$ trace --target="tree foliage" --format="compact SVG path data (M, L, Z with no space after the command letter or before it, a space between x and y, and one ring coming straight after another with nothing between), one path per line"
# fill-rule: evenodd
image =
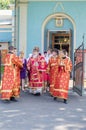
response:
M15 0L0 0L0 9L9 9L11 7L8 5L13 4L15 3Z
M15 0L10 0L10 3L13 4L15 3Z

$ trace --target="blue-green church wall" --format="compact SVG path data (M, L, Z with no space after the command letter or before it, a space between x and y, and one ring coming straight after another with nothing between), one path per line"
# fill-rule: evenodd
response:
M0 32L0 42L7 42L12 43L12 32Z
M56 13L62 12L70 16L74 21L76 25L76 48L80 45L82 41L82 37L83 35L86 31L86 25L85 27L86 21L86 2L62 2L59 4L58 5L56 9L55 8L57 2L29 2L28 6L28 10L26 11L28 11L27 15L28 13L27 20L27 51L26 49L27 53L27 57L29 53L31 53L34 46L39 46L41 49L42 39L41 41L42 37L42 26L45 19L50 15ZM48 29L52 30L53 29L60 29L64 30L68 29L69 25L71 27L72 31L73 34L73 29L74 29L71 23L72 22L70 22L66 20L64 20L64 24L62 28L55 28L55 25L52 24L56 21L52 20L48 22L46 26L45 32L45 37L47 32L46 30ZM46 37L44 39L45 43L46 41ZM85 41L86 39L86 38L84 39ZM45 48L46 50L46 47Z

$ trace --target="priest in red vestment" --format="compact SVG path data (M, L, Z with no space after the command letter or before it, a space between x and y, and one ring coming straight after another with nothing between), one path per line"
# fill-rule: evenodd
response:
M53 93L54 99L59 98L64 99L64 103L67 103L68 94L68 90L70 77L70 73L72 69L72 63L69 57L66 56L66 51L64 50L62 51L60 51L60 62L58 68L58 73L56 77L55 87L54 88Z
M50 77L50 86L49 91L52 96L53 96L53 91L55 87L57 74L58 74L58 69L59 59L60 61L58 54L58 50L56 48L52 50L52 55L50 59L49 60L47 71L49 73Z
M6 56L5 58L4 71L2 79L2 85L1 96L2 100L4 100L8 102L9 102L10 100L15 101L17 100L14 98L19 97L20 91L20 71L19 71L22 66L22 62L21 61L14 53L14 47L12 46L9 47L9 52Z

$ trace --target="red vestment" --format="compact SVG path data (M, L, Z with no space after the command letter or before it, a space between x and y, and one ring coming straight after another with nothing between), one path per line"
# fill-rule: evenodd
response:
M42 89L43 87L43 83L44 77L43 79L43 74L46 70L46 66L45 68L46 64L45 60L43 56L38 55L38 56L34 58L33 56L30 58L27 64L27 67L30 71L30 77L29 88L30 88L34 91L38 89Z
M70 74L72 67L72 63L70 59L68 58L64 58L66 59L61 60L64 64L65 65L60 65L58 68L58 73L56 77L55 87L54 88L53 95L54 97L58 97L63 99L67 99L68 97L68 90L69 84Z
M47 67L47 64L44 57L42 56L41 55L39 62L39 69L38 67L39 71L43 72L42 73L42 78L43 82L46 82L47 80L47 75L46 71Z
M10 53L6 55L4 67L4 73L2 79L2 84L1 93L2 95L1 96L2 100L7 99L9 100L11 97L18 97L20 93L19 94L20 90L19 92L20 88L20 75L19 70L21 66L22 68L22 63L20 59L16 56L13 54Z
M53 91L56 83L56 79L58 72L58 65L60 60L58 56L56 57L54 57L52 56L49 61L47 71L48 69L49 74L50 84L50 91L49 89L51 96L53 93Z

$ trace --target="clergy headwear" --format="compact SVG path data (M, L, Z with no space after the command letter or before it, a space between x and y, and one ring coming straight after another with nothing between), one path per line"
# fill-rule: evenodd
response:
M24 52L22 51L20 51L20 54L24 54Z
M9 46L8 50L9 48L9 52L10 51L14 50L14 46Z
M52 48L52 52L56 52L58 55L58 49L54 48L53 50Z
M33 51L35 51L39 52L39 47L34 47Z

